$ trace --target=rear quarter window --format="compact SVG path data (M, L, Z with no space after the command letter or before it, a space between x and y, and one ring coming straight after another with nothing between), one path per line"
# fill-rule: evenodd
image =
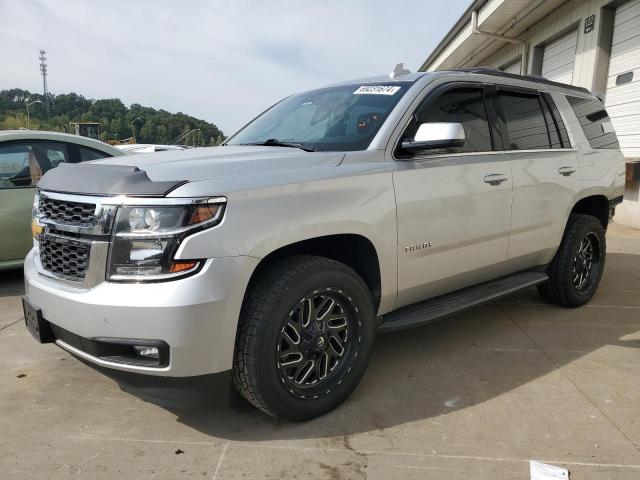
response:
M568 96L566 97L576 116L591 147L595 149L611 149L618 150L620 146L609 116L606 111L604 106L600 100L585 98Z

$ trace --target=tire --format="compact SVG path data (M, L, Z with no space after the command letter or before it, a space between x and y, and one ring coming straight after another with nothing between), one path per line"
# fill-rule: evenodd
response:
M243 397L256 407L271 416L292 421L308 420L331 411L343 402L355 388L365 372L373 347L375 335L375 311L372 296L364 281L349 267L341 263L324 257L297 255L279 260L268 268L252 285L243 304L236 339L233 369L233 382Z
M599 220L590 215L572 214L569 218L561 244L548 269L549 280L545 283L538 286L538 292L543 299L550 303L572 308L582 306L592 298L600 282L604 268L606 255L606 241L604 228ZM590 249L584 246L586 241L591 244ZM587 251L591 252L588 256Z

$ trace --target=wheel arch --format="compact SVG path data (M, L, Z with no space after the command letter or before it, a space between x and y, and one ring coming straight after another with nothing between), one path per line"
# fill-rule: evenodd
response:
M609 221L610 206L607 196L600 194L595 194L582 198L576 202L572 208L569 214L580 214L591 215L599 220L606 231Z
M346 233L329 235L305 239L280 247L262 258L252 273L245 293L245 297L252 287L255 281L275 262L285 257L295 255L315 255L333 259L347 265L360 275L370 291L374 301L374 305L376 312L380 306L382 290L382 282L379 255L373 243L367 238L359 234Z

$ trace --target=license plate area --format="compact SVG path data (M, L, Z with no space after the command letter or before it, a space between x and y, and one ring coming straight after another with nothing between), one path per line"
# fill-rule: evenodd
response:
M40 343L52 343L55 339L49 323L43 318L41 310L34 307L23 297L22 300L25 323L27 329L32 336Z

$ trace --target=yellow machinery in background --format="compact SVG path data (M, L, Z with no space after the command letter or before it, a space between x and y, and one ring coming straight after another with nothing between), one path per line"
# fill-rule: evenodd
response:
M101 124L98 122L69 122L73 127L75 135L92 138L100 141ZM117 139L108 140L104 143L111 145L137 144L137 142L133 128L132 131L133 135L131 137L119 140Z
M101 125L97 122L70 122L74 129L74 133L77 135L94 139L99 140L100 129Z

